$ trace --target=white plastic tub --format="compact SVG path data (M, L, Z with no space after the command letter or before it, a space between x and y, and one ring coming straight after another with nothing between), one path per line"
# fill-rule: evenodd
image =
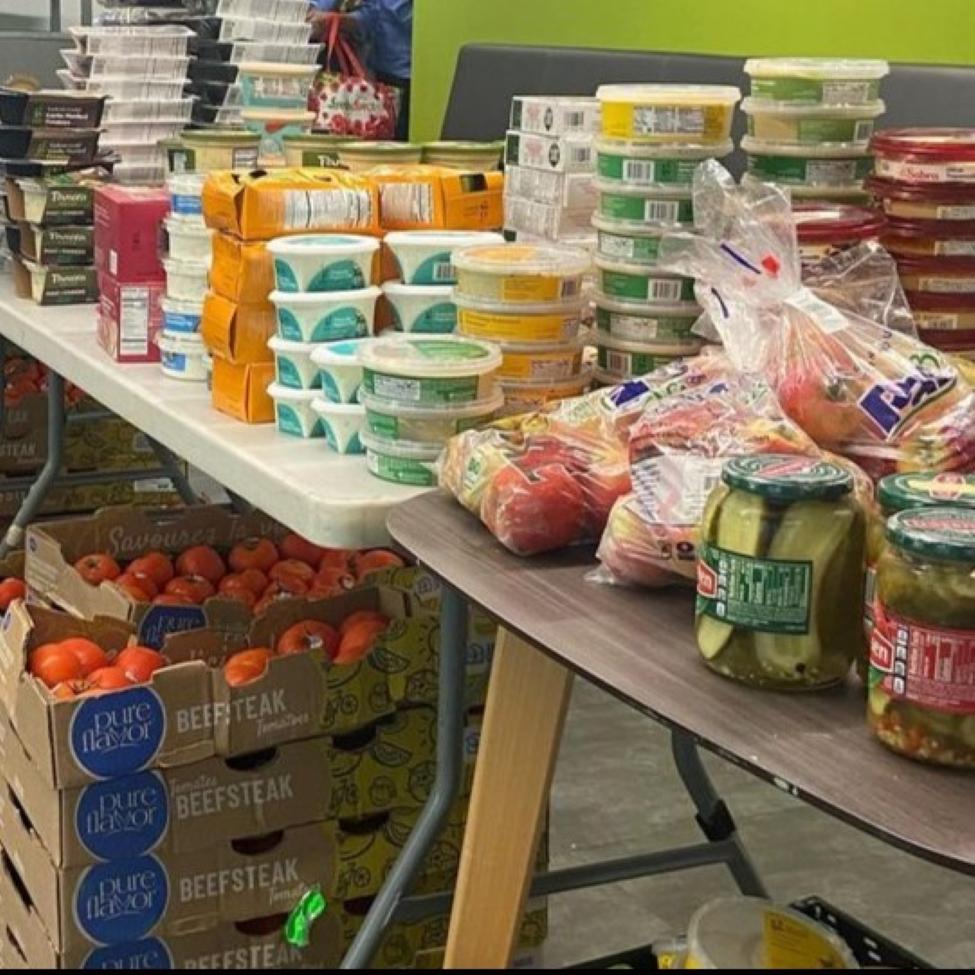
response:
M865 147L874 132L875 121L885 110L885 103L880 100L852 106L832 105L814 105L768 102L748 97L742 104L742 109L746 115L748 135L761 141L792 145L827 144L839 147Z
M174 216L186 220L192 219L202 222L202 190L206 177L205 173L172 174L167 180L167 188L170 194L172 212Z
M595 297L597 327L600 333L616 340L646 344L654 343L679 347L683 354L692 354L700 348L702 340L692 331L702 311L698 306L675 305L652 305L618 300L599 293Z
M160 362L163 373L170 378L194 382L205 382L207 375L204 359L205 349L201 335L192 333L172 332L163 329L159 336L158 343L161 355Z
M419 487L434 487L437 483L436 463L441 451L441 444L412 443L405 441L388 441L371 434L364 429L359 437L366 452L367 467L373 475L387 481Z
M90 58L90 70L88 75L91 79L123 77L137 79L149 79L163 81L183 81L186 77L190 59L186 57L148 57L137 55L97 55Z
M602 134L608 138L638 142L715 144L726 143L729 138L735 106L741 96L740 90L732 86L669 84L613 84L600 86L595 93L601 104Z
M240 63L237 80L241 93L241 103L244 108L273 109L305 109L313 82L318 69L317 64L286 64L252 61Z
M409 285L446 285L456 283L456 274L453 263L453 255L459 250L475 246L504 244L504 238L501 234L489 232L437 231L400 231L387 234L384 241L392 253L399 267L403 283Z
M171 334L193 334L199 331L202 316L203 302L182 301L171 298L163 298L161 304L165 331Z
M271 292L270 301L275 305L279 336L286 339L304 342L328 342L343 339L361 338L372 332L376 301L382 292L377 286L357 290L313 293L286 293L278 291Z
M598 339L597 364L600 372L614 377L615 381L621 381L650 373L656 369L669 364L683 355L679 347L669 347L653 344L649 345L612 339L602 333Z
M621 261L611 261L599 256L595 259L599 287L602 293L612 298L647 304L696 304L694 279L657 272L652 266Z
M880 80L889 74L889 66L886 61L819 58L753 58L746 61L744 69L751 79L752 99L786 103L837 105L861 105L879 99Z
M295 45L308 43L311 32L311 25L306 23L292 23L270 19L233 17L224 17L221 22L219 41L263 41Z
M454 300L457 307L457 329L460 334L474 339L492 341L546 342L571 340L579 333L583 310L581 298L566 302L510 305L500 302L471 300L455 291Z
M172 259L183 262L202 264L209 268L212 262L212 239L214 232L197 219L171 216L164 221L169 244L169 254Z
M501 352L492 345L454 336L416 337L404 336L377 339L359 346L359 360L363 368L363 391L378 398L416 404L442 404L467 403L492 398L496 389L497 374L501 363Z
M356 403L362 380L362 368L358 357L360 344L370 339L340 341L317 345L311 355L312 361L320 370L321 387L325 398L334 403Z
M162 262L167 275L167 296L181 301L196 302L203 302L208 288L208 277L209 265L205 263L181 261L166 257Z
M66 88L83 89L123 100L139 100L174 101L183 97L185 82L184 78L168 79L149 78L126 76L102 76L90 78L77 78L66 70L58 70L58 74Z
M374 258L380 244L375 238L356 235L330 234L315 234L277 238L267 245L273 258L277 291L289 293L316 293L365 289L371 283Z
M472 299L510 303L531 303L565 301L578 298L581 294L584 276L590 267L590 256L583 252L559 246L509 243L468 248L455 253L453 262L456 269L458 294Z
M747 153L747 172L750 177L766 182L780 183L794 190L817 190L832 187L848 187L862 190L863 182L873 172L873 158L867 146L839 149L829 146L788 144L764 142L745 135L742 140L742 149Z
M330 448L340 454L360 454L365 452L361 439L361 434L366 424L365 408L357 403L336 403L320 397L312 401L312 408L320 419L323 434Z
M406 332L447 334L455 331L457 322L457 309L452 299L454 289L450 286L422 285L407 285L400 282L386 282L382 289L394 313L396 330Z
M216 13L217 17L246 18L257 18L261 17L280 22L303 24L309 7L307 0L220 0Z
M499 392L489 399L458 405L415 405L381 399L364 392L360 393L360 400L364 407L368 429L374 435L385 440L431 443L442 443L457 434L490 422L504 406L504 396Z
M649 224L655 225L661 233L680 228L692 228L694 220L693 201L690 188L674 187L663 190L630 186L625 184L597 181L598 199L597 216L619 223L628 223L639 228Z
M312 354L318 346L312 343L290 341L273 335L268 341L268 346L274 354L277 381L280 386L298 389L316 389L321 387L321 373L319 367L312 361Z
M103 127L110 127L119 123L164 121L171 122L181 122L185 125L191 121L194 98L179 98L162 101L146 99L117 99L113 98L106 103L102 121Z
M274 402L277 427L280 432L304 438L321 437L323 433L321 421L311 404L321 395L318 390L293 389L273 382L266 390Z
M117 55L151 57L183 57L187 54L189 39L194 36L192 31L185 26L160 24L151 26L76 26L69 29L78 51L87 55Z

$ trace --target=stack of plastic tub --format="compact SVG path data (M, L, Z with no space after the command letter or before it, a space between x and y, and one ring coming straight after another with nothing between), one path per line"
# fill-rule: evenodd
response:
M584 364L585 343L583 282L592 264L587 252L551 244L510 243L469 248L453 255L458 283L453 297L457 308L457 330L461 336L494 344L502 355L498 378L504 401L503 413L520 413L538 409L552 401L578 395L588 388L592 373Z
M160 141L177 136L190 121L193 102L183 93L190 58L187 53L192 31L184 25L104 26L71 28L76 47L60 52L68 68L58 73L67 89L97 92L109 96L102 122L101 146L120 157L113 174L118 182L140 184L160 184L166 175L166 153L159 145Z
M871 147L875 155L876 177L870 181L871 192L883 210L888 221L881 241L897 260L902 284L923 340L936 348L975 360L975 129L951 128L918 128L881 131L874 138Z
M274 355L276 381L267 389L274 402L278 428L281 432L306 438L323 436L332 449L342 453L361 453L363 448L358 435L364 422L364 409L357 403L358 387L354 373L341 372L341 365L353 365L358 344L373 333L376 301L381 292L373 284L379 242L376 238L356 235L319 234L277 238L267 245L273 260L276 289L269 297L276 310L277 333L267 342Z
M698 353L703 342L691 331L701 312L694 295L694 280L660 272L657 267L661 238L670 232L693 229L692 185L696 168L703 160L725 156L732 150L730 131L734 109L741 93L735 88L722 85L603 85L596 94L602 105L602 137L596 142L598 203L593 222L597 232L596 263L597 381L610 385L649 372L675 358Z
M747 60L744 71L751 77L751 96L744 101L748 132L741 144L747 155L747 177L786 186L798 204L810 200L854 204L867 202L865 183L873 167L868 145L877 119L886 108L879 97L881 81L890 71L885 61L801 58L762 58Z

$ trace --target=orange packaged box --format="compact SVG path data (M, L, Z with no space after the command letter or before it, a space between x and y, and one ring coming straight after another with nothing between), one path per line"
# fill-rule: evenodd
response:
M501 172L465 173L433 166L415 165L411 166L380 166L369 171L368 178L378 183L380 200L380 219L384 230L450 229L455 230L498 230L503 224L503 195L504 177Z
M208 227L234 235L246 242L269 240L279 236L312 232L351 232L378 235L380 231L378 190L375 182L336 170L322 169L280 169L250 173L223 171L213 173L205 183L202 195L203 214Z
M268 339L274 334L276 327L275 308L268 303L254 304L237 304L218 294L210 291L204 301L201 323L201 335L208 350L216 356L234 364L261 363L273 361L273 355L267 346Z
M212 240L212 251L213 257L210 273L210 284L214 291L230 301L242 304L264 303L275 286L272 256L267 251L265 241L247 243L234 236L224 233L217 233Z
M274 403L266 389L275 379L275 367L273 362L238 364L215 355L213 359L212 388L212 402L215 409L247 423L256 424L273 422L275 418Z

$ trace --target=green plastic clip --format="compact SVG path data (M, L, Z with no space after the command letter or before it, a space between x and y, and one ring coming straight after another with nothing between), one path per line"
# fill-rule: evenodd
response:
M327 911L327 901L322 891L318 886L308 890L301 898L290 914L284 928L284 936L288 944L301 949L307 948L310 943L311 931L314 922Z

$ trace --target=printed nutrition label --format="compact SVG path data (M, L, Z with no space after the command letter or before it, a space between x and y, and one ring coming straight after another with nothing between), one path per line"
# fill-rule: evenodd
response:
M149 290L145 288L134 288L129 287L121 289L119 308L119 348L122 356L139 356L148 354L149 324Z

